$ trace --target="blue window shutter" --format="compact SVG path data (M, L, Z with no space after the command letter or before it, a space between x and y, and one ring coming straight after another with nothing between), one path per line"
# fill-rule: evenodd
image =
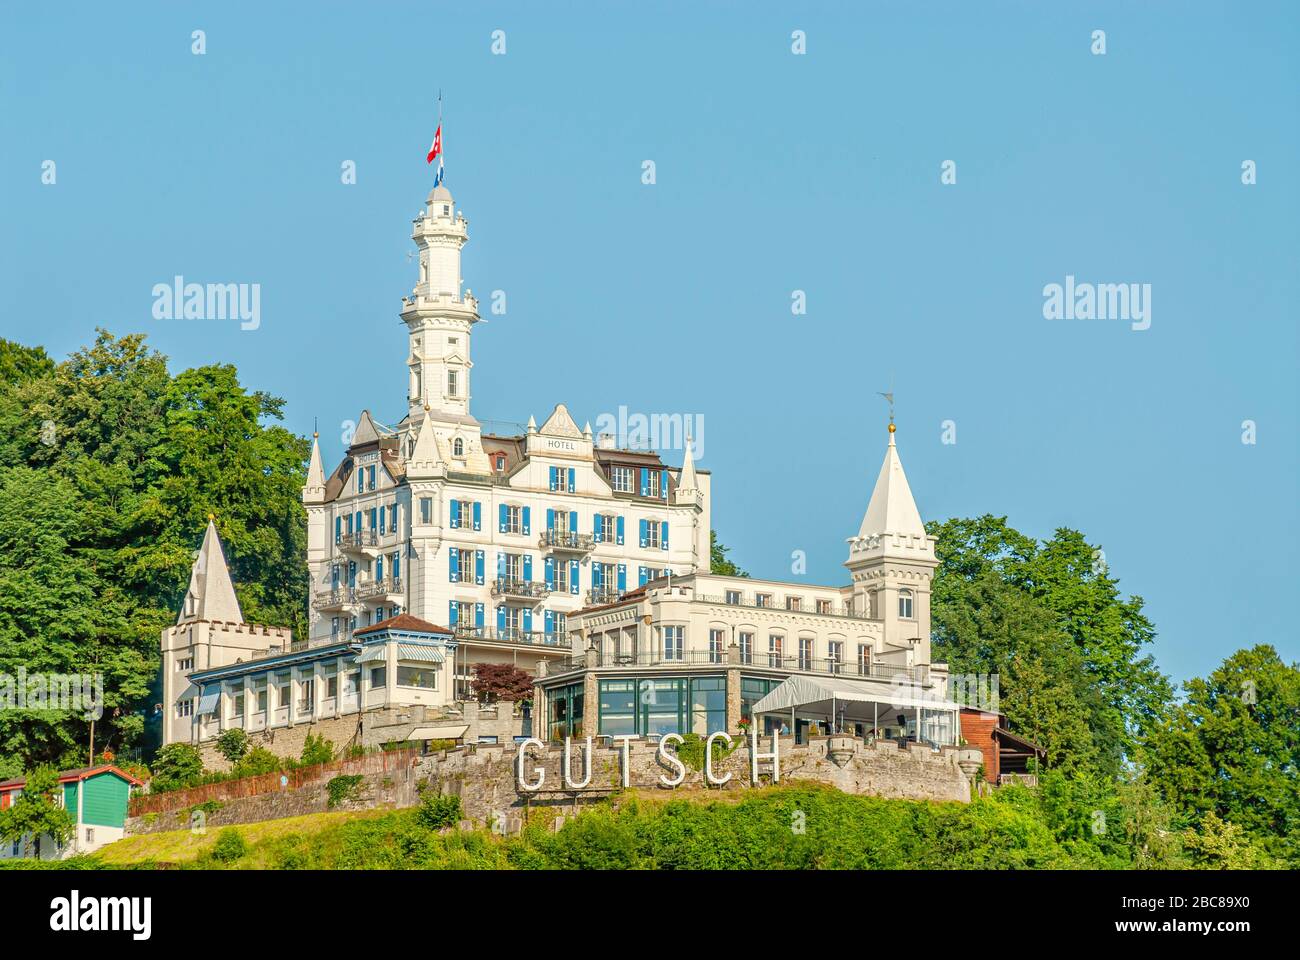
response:
M368 487L372 490L376 488L376 466L371 465L368 469Z
M638 586L643 586L648 582L647 569L645 566L638 566Z
M640 468L640 495L644 497L649 496L649 472L648 468Z
M481 503L476 500L473 504L473 530L477 531L481 530Z
M550 635L554 633L554 612L548 609L544 611L544 630L545 634Z
M575 559L570 561L570 593L575 595L579 593L579 561Z
M499 533L506 533L508 508L506 504L499 504Z
M594 540L597 544L601 542L601 514L593 514L593 530Z
M570 532L576 534L578 529L578 515L576 509L569 512L569 522Z
M460 526L460 501L452 499L450 507L450 527L457 530Z
M376 559L376 572L375 577L376 581L383 581L383 557L381 556Z
M594 562L591 566L592 589L595 591L603 588L603 570L601 564Z
M525 608L523 612L523 631L526 633L532 633L532 613L531 609Z
M554 557L547 555L544 561L544 569L545 583L548 590L553 590L555 579Z
M644 518L639 520L639 546L643 548L647 547L648 537L648 521Z
M617 545L624 545L624 519L623 515L618 515L616 518L616 539Z
M669 473L667 469L661 470L661 497L667 499L668 495Z
M449 548L449 578L451 582L457 582L459 570L459 550L456 548Z
M497 629L500 631L504 631L506 626L506 607L502 604L497 606Z
M397 510L399 509L395 503L390 506L390 528L394 534L398 532Z
M335 520L335 543L337 544L341 540L342 528L342 517L336 515Z
M449 626L455 628L458 623L458 607L456 601L449 601Z
M554 531L555 523L555 510L552 508L548 508L546 514L546 528L548 532Z
M359 510L355 512L355 527L354 525L355 532L360 533L362 530L362 514Z
M530 529L531 521L530 517L531 511L529 506L524 506L522 509L522 531L525 536L530 535Z
M481 601L475 604L475 626L481 629L484 625L484 605Z
M576 492L576 472L575 468L568 468L568 486L569 492Z
M666 521L661 522L661 548L665 551L669 549L669 523Z
M475 583L478 585L484 585L484 550L477 550L475 553Z
M619 563L617 569L617 587L620 594L626 591L626 564Z
M532 582L532 558L531 554L524 554L522 566L523 568L523 578L525 582Z
M505 552L497 552L497 578L504 578L505 574L506 560Z
M549 468L549 488L552 492L556 491L558 486L557 473L558 468L553 466Z
M393 578L398 578L401 576L400 557L400 552L394 552L391 556L391 565L390 563Z

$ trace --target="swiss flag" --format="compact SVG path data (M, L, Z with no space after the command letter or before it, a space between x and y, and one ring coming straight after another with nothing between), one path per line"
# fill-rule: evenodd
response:
M440 154L442 149L441 142L441 128L440 124L435 132L435 136L427 156L427 163L432 163L436 157Z

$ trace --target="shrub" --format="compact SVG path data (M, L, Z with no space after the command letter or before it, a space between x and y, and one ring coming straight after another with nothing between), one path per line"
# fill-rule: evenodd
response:
M303 765L314 765L332 762L335 758L335 751L333 742L326 739L322 736L315 736L309 733L306 738L300 758Z
M702 770L704 766L704 752L706 739L694 733L683 734L683 742L677 746L677 757L690 769L696 771ZM714 741L712 751L714 764L731 754L741 741L736 738L728 748L722 740Z
M220 862L228 864L235 862L246 855L248 849L247 844L240 832L232 827L227 827L221 831L212 849L212 857Z
M238 763L244 756L248 749L248 737L244 730L237 728L227 730L220 735L216 742L216 749L226 760L233 764Z
M194 745L182 743L175 743L164 746L160 749L153 765L153 774L150 786L152 792L161 792L186 788L197 783L203 774L203 765L200 753Z
M257 746L247 753L235 766L232 772L235 778L254 776L280 771L284 765L282 760L261 746Z
M359 789L364 779L362 775L340 775L333 778L327 783L328 801L328 807L332 808L343 802L356 799L359 793Z
M417 822L428 829L438 829L453 826L462 818L462 808L459 796L426 794L416 814Z

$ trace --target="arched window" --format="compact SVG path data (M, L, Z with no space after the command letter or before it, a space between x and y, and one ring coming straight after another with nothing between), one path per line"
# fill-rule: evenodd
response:
M901 619L912 619L914 615L913 610L913 595L911 590L904 589L899 591L898 602L898 614Z
M464 457L464 442L462 438L456 437L453 442L453 456L458 457Z

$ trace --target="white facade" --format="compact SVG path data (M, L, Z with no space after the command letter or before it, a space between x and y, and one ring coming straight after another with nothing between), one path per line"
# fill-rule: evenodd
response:
M308 561L313 583L311 644L345 641L350 633L404 611L456 633L461 692L474 660L506 660L530 669L551 655L567 654L566 615L659 576L707 571L709 562L709 477L686 458L681 469L668 468L653 452L598 448L589 425L581 429L561 403L538 429L530 416L527 431L517 436L486 435L471 414L471 338L480 315L471 292L461 290L460 251L467 238L467 223L444 186L432 190L412 233L420 256L418 280L400 314L408 329L405 417L393 427L382 426L364 411L344 459L326 479L315 442L303 500L309 514Z

